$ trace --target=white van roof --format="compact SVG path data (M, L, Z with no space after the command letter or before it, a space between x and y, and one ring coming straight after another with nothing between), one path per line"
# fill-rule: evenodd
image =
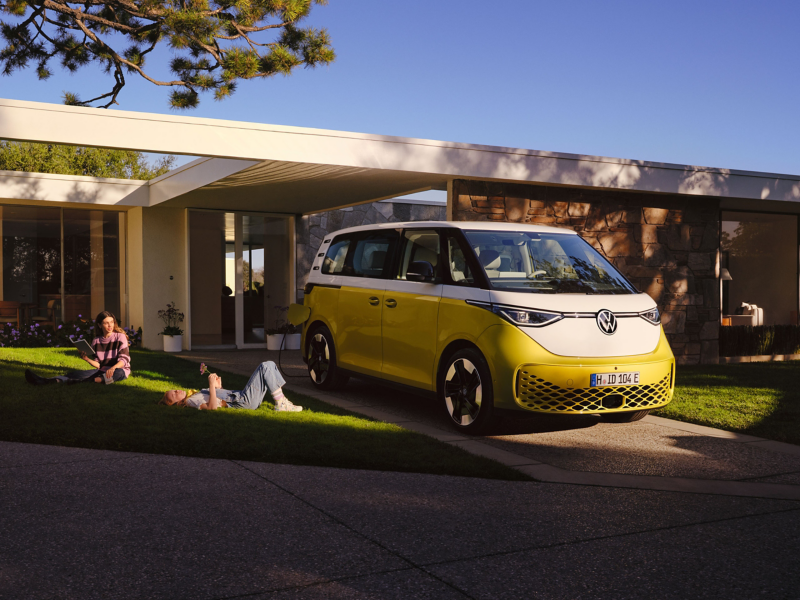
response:
M472 221L414 221L410 222L391 222L358 226L343 229L332 232L328 235L338 235L342 233L369 230L411 228L455 228L465 230L506 231L526 231L540 233L556 233L578 235L574 230L544 225L540 225L506 222Z

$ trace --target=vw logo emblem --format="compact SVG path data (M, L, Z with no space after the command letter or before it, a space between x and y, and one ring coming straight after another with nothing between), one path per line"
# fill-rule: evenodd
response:
M617 328L617 318L611 311L604 309L597 313L596 321L598 326L603 333L607 335L611 335L614 334Z

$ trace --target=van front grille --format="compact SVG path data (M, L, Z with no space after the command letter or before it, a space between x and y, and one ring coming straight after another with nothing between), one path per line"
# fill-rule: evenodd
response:
M555 413L599 412L613 410L644 409L659 406L668 402L670 397L670 373L656 384L578 388L564 388L549 382L537 376L532 369L523 367L519 372L518 391L518 401L521 405L539 411Z

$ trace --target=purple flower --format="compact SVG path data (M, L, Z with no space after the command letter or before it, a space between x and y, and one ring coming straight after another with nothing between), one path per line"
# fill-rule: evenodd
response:
M59 330L62 329L62 325L60 324L58 327Z
M59 348L60 348L60 345L57 345L54 347Z

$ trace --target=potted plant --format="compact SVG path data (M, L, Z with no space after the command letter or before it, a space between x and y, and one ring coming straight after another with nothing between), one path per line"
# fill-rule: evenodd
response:
M184 321L184 314L177 309L175 303L167 303L167 310L158 310L158 316L165 324L164 328L159 335L163 335L163 348L165 352L180 352L182 349L182 335L183 331L178 325Z
M287 332L285 335L285 340L284 349L289 350L300 350L301 336L302 332L301 327L290 324L287 327Z
M266 330L267 338L267 350L280 350L287 332L288 324L284 321L283 316L288 309L288 306L276 306L274 309L276 317L274 327L269 328Z

